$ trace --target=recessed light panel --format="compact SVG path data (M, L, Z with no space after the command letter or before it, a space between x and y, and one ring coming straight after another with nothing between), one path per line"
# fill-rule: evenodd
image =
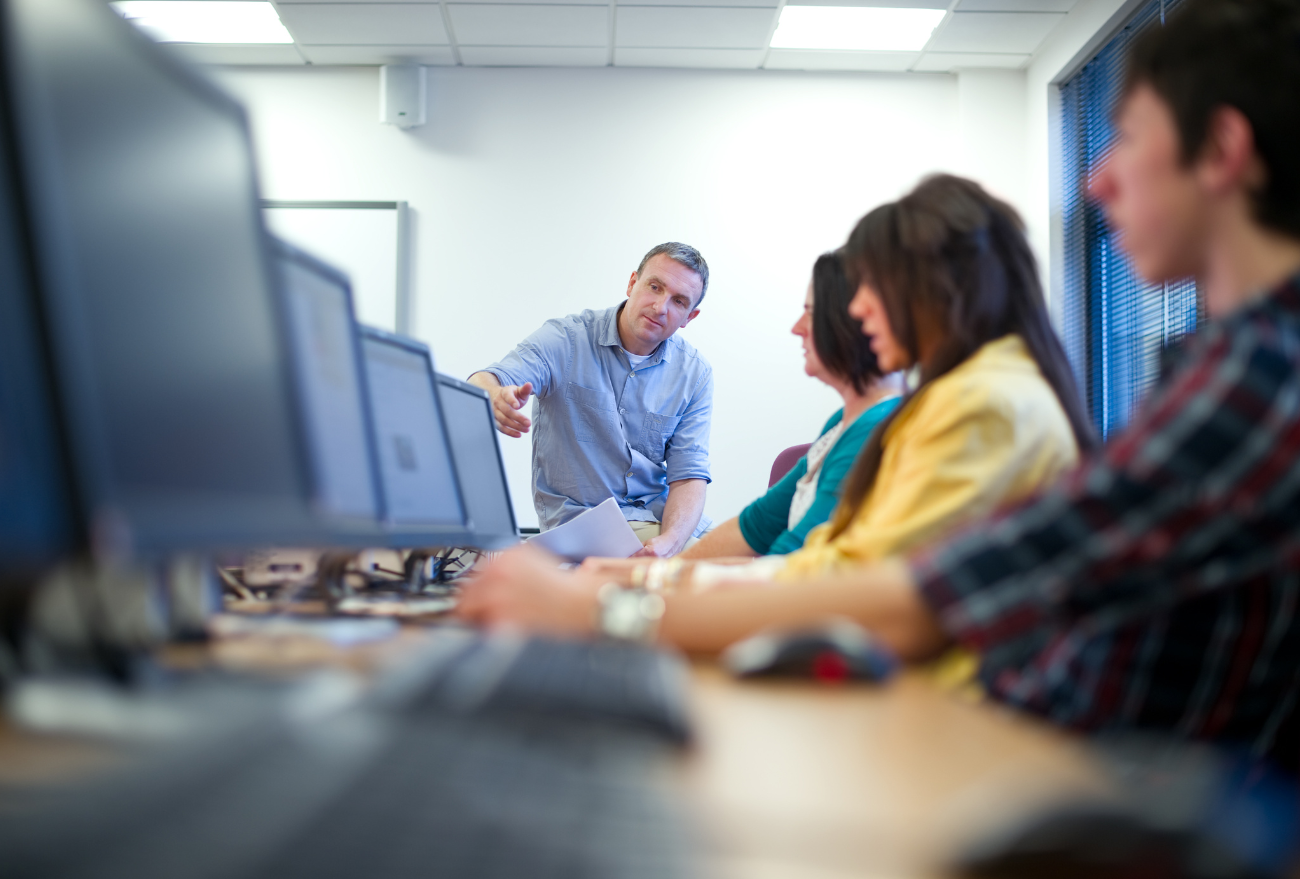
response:
M947 14L944 10L907 8L800 6L785 6L779 22L770 44L774 48L880 51L917 51L924 48L934 30Z
M155 40L165 42L240 44L286 44L294 42L270 2L243 2L239 0L121 0L112 4L118 12Z

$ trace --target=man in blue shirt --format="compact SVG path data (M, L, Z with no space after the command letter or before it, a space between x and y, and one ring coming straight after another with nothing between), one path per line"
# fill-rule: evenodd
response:
M671 241L651 249L631 275L623 304L603 310L591 310L548 321L505 357L468 379L490 393L499 430L518 438L536 423L532 451L534 501L542 531L550 529L613 496L642 542L644 555L667 556L675 554L710 524L702 516L709 473L708 446L713 391L711 366L691 345L673 335L696 317L708 283L708 264L694 247ZM519 411L534 393L533 420Z

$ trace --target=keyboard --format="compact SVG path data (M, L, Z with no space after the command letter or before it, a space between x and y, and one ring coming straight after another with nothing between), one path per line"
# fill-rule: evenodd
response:
M490 713L546 715L604 724L655 735L678 745L689 741L690 729L687 696L689 679L686 664L679 656L635 644L606 641L568 641L500 635L465 637L459 650L447 651L430 672L427 686L411 700L413 705Z

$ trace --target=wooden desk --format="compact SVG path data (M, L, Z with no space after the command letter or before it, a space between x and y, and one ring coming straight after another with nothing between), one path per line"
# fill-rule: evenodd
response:
M1081 747L1063 734L991 706L966 703L941 692L917 674L905 675L887 687L827 687L799 682L736 682L708 664L695 669L695 703L699 743L683 766L682 783L690 807L698 813L718 876L749 879L931 876L954 849L986 829L1025 815L1049 801L1069 794L1104 794L1104 784Z
M945 859L958 845L988 827L1026 814L1037 805L1067 794L1103 793L1104 788L1081 746L1061 733L991 706L971 704L940 692L919 675L907 673L886 687L855 685L832 687L800 682L739 682L706 661L693 666L693 695L698 742L682 757L674 779L705 845L706 875L722 879L835 879L845 877L925 877L938 875ZM308 637L267 640L244 636L200 648L176 648L169 660L180 665L215 664L234 669L279 674L328 665L364 674L397 662L438 633L418 626L406 626L391 640L341 649ZM45 739L0 726L0 784L66 778L103 764L100 749L74 739Z

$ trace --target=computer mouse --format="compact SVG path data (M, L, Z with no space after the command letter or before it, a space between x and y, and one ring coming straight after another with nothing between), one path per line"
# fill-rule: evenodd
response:
M854 680L885 681L899 669L899 660L867 631L849 620L837 619L816 627L794 630L763 632L733 645L724 652L721 659L725 667L738 677L775 676L799 677L832 683Z

